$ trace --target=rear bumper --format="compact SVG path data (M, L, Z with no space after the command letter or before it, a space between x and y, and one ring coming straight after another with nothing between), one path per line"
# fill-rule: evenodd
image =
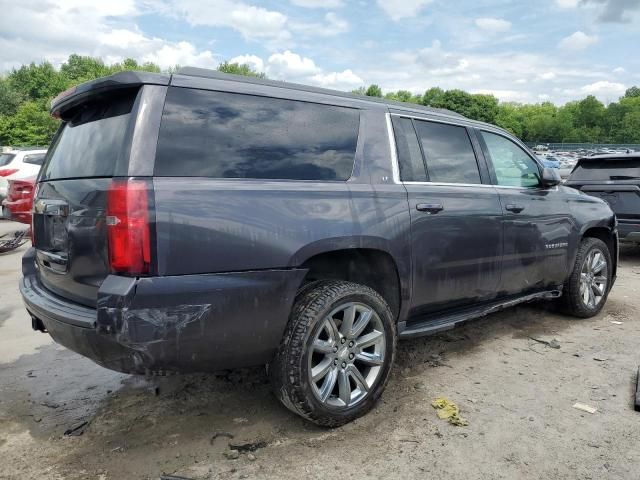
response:
M640 243L640 223L634 223L622 221L618 220L618 227L619 237L621 242L633 242Z
M280 342L297 289L305 274L305 270L275 270L171 277L131 278L109 275L100 288L96 309L85 307L52 294L39 281L34 260L36 250L30 249L23 258L23 277L20 283L20 290L26 307L33 319L34 328L44 328L56 342L110 369L128 373L201 372L263 364L271 359Z

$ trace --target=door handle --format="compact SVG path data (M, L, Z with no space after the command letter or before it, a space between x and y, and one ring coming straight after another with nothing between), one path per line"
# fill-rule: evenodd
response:
M505 208L505 209L514 213L519 213L524 210L524 206L519 205L515 204L507 204Z
M415 206L417 210L422 212L426 212L430 214L435 214L443 210L444 210L444 208L442 204L430 203L420 203Z

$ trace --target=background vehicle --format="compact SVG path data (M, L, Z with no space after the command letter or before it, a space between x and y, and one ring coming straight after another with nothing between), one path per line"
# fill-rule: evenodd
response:
M5 218L30 225L32 216L33 199L36 177L34 176L24 179L17 179L9 180L8 193L6 199L2 202L3 214Z
M44 161L47 149L15 149L0 153L0 204L7 195L8 187L8 181L12 179L19 179L31 177L37 175Z
M620 154L601 155L581 158L567 180L566 185L577 189L585 193L602 199L608 203L617 216L620 240L624 241L640 243L640 153Z
M109 368L132 373L215 370L268 363L275 393L289 409L321 425L336 426L368 412L383 391L394 359L396 339L428 334L524 301L561 298L568 313L586 318L601 310L616 275L617 243L614 215L604 202L560 185L557 170L543 168L524 145L501 129L448 112L279 82L231 76L199 69L184 69L173 76L126 72L78 86L53 101L53 113L64 121L53 142L39 178L33 218L34 247L25 254L20 289L34 328L49 333L55 340Z

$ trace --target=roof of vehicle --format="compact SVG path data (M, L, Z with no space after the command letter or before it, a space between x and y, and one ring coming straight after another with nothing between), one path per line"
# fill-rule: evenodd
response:
M597 160L615 160L636 159L640 159L640 152L632 152L628 153L620 154L622 153L596 155L592 156L582 157L578 159L579 162Z
M278 81L246 76L236 75L224 73L214 70L192 67L184 67L179 69L176 73L180 75L230 81L277 87L313 93L317 93L381 104L385 104L393 107L438 114L452 117L463 118L467 118L462 115L450 110L424 106L416 104L410 104L383 98L366 96L345 92L283 81Z

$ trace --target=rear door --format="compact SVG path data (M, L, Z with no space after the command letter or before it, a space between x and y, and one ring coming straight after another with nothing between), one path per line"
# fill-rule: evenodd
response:
M504 232L504 250L501 289L503 295L512 295L543 290L561 285L566 277L570 242L576 242L572 232L574 228L566 195L560 187L542 188L540 166L527 151L510 138L500 132L476 131L502 204Z
M44 286L52 292L76 302L90 306L95 306L98 289L110 270L108 257L105 213L107 192L114 176L127 176L129 155L135 119L134 106L142 88L134 87L93 95L63 114L63 122L50 148L41 171L34 203L33 227L39 277Z
M412 314L428 313L494 299L500 282L502 246L501 206L498 195L493 186L487 184L489 180L485 165L479 163L467 127L393 115L392 120L395 133L401 178L408 192L412 232L411 236L413 275Z

